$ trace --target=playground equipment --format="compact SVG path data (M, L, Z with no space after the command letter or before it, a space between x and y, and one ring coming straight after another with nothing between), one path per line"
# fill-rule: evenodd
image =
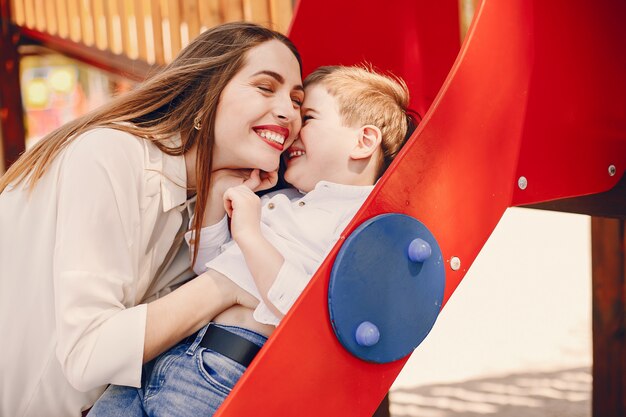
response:
M315 275L308 287L217 414L221 417L249 415L268 416L370 416L407 360L361 359L344 347L335 334L328 307L329 280L336 259L359 226L383 214L405 215L421 221L440 248L445 276L444 305L466 273L507 207L531 205L582 213L621 216L626 213L623 198L608 190L623 189L622 178L626 161L626 2L607 0L591 2L584 0L483 0L459 51L456 0L428 1L300 1L289 33L305 57L305 73L322 64L354 64L366 60L379 69L387 69L404 78L412 91L412 105L425 116L421 124ZM388 325L365 329L359 339L367 345L391 332ZM381 264L392 254L389 247L379 247ZM389 276L369 276L374 279L392 282ZM356 297L351 301L358 310L360 300Z

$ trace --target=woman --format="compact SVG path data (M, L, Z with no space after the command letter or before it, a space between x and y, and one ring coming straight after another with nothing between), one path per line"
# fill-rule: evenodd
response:
M190 259L181 237L189 225L197 237L203 226L223 217L222 194L227 187L243 182L253 168L264 171L259 189L273 185L283 145L292 141L301 127L299 107L303 98L300 57L292 43L281 34L255 25L242 23L222 25L198 36L168 67L132 92L54 131L16 162L0 181L0 330L4 341L0 363L0 416L77 416L94 402L107 384L140 386L141 365L203 326L215 314L234 302L246 303L225 290L223 305L204 302L203 294L220 284L199 277L170 292L170 288L189 278ZM195 214L189 224L187 220L195 201Z

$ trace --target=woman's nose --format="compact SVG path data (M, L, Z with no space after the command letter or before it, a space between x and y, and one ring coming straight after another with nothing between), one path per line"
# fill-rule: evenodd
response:
M299 109L295 108L291 96L286 99L280 99L276 104L274 109L274 113L277 118L285 123L289 123L296 120L300 117L300 113Z

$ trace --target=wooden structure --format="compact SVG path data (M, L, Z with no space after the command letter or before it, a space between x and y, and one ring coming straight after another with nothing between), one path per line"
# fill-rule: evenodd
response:
M592 404L594 416L626 416L626 296L625 271L626 259L624 253L626 245L626 225L623 217L612 219L596 217L592 218L593 314L593 391Z
M459 53L458 1L403 0L383 7L375 0L359 1L301 0L290 32L305 57L306 71L319 64L339 63L350 64L365 59L405 77L413 92L413 105L427 117L411 141L421 146L408 145L345 234L364 220L381 212L403 212L422 219L442 242L443 254L462 258L462 269L447 272L445 300L453 293L506 207L516 205L597 215L592 222L593 258L594 416L620 416L626 413L625 227L624 170L626 163L626 88L623 77L626 67L626 33L621 22L626 15L626 4L607 0L590 3L584 0L566 1L483 0ZM0 80L0 114L5 162L9 165L23 149L17 45L32 42L139 81L154 66L165 62L204 27L242 18L286 29L291 16L291 0L154 0L53 0L0 0ZM287 407L301 407L299 415L371 415L405 361L382 365L364 364L346 354L331 333L323 310L327 276L340 244L333 251L282 326L220 411L221 416L245 415L255 408L257 415L277 415ZM288 358L296 358L308 341L319 349L299 368L308 378L298 387L269 383L275 374L295 368ZM332 382L320 378L329 362L343 378ZM407 178L416 179L418 165L434 182L430 185L417 180L407 185ZM362 23L369 18L382 23L382 30L365 32ZM438 209L424 201L415 201L419 186L419 196L435 195ZM473 222L452 221L462 206ZM272 388L270 397L255 395L259 387ZM473 121L462 117L463 113L478 108ZM477 193L488 189L492 197L478 197ZM498 168L497 176L484 168Z
M86 0L52 0L48 1L24 0L11 0L12 22L21 27L24 35L49 40L54 37L140 61L161 65L169 61L186 44L203 30L225 22L242 20L256 22L286 33L291 18L292 10L291 0Z

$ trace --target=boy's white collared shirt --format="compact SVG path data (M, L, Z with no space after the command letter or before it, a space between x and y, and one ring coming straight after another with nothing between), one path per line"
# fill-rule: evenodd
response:
M285 260L273 285L268 294L268 299L284 314L288 311L305 287L340 235L372 190L374 186L350 186L321 181L311 192L304 194L293 188L270 193L262 197L261 231L283 256ZM254 313L254 318L260 323L277 325L280 321L263 302L241 251L236 243L230 237L226 216L219 223L202 229L196 271L200 274L209 268L218 271L229 278L242 288L261 301Z

